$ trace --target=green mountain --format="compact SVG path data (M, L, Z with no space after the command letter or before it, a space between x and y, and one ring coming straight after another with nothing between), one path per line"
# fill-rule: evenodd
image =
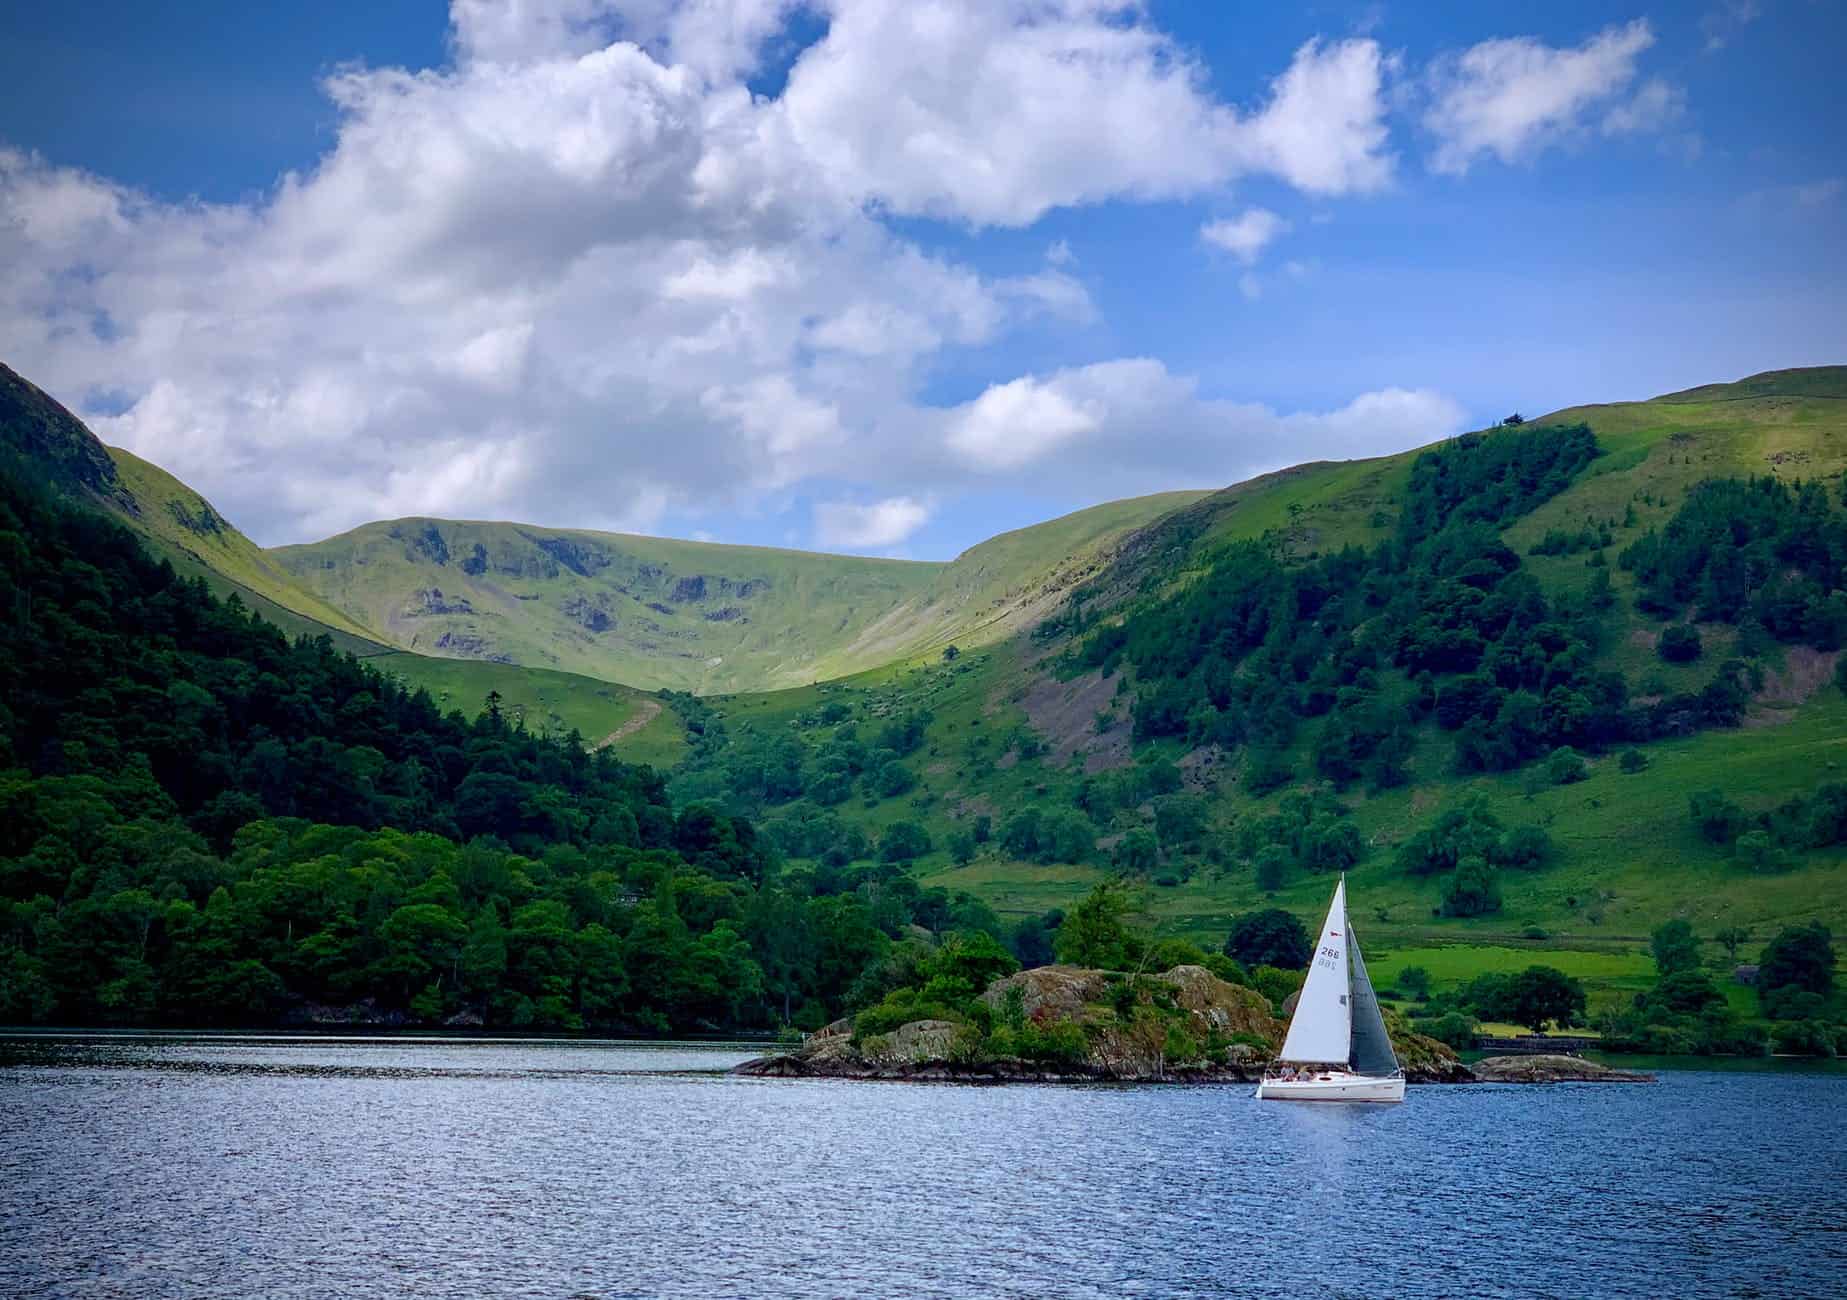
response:
M222 516L207 500L166 472L124 450L103 445L74 415L12 370L0 364L0 456L30 480L66 498L102 510L130 528L152 554L169 562L181 576L202 578L220 598L234 597L291 636L328 636L337 648L356 654L409 687L425 687L443 708L459 708L471 716L490 692L499 692L506 710L535 729L562 733L575 728L596 743L610 743L622 757L665 765L677 760L684 748L676 722L656 701L629 687L542 668L527 670L500 663L458 661L407 653L387 643L309 589Z
M711 693L806 684L897 661L1000 640L1054 608L1071 588L1101 572L1118 542L1139 526L1202 494L1178 492L1107 504L992 539L945 565L530 526L417 518L370 524L322 542L278 548L270 555L304 586L388 643L425 654L559 668L641 687Z
M1159 938L1219 945L1237 915L1273 905L1315 921L1336 870L1347 870L1380 986L1420 967L1449 1002L1492 1019L1487 1001L1455 1002L1470 978L1544 962L1583 980L1622 1042L1718 1049L1737 1022L1696 1006L1713 998L1750 1017L1773 1010L1736 982L1657 989L1648 935L1667 919L1690 922L1715 976L1791 925L1847 922L1847 367L1775 372L1636 402L1571 408L1390 457L1300 466L1222 490L1121 501L990 540L948 564L905 563L494 524L415 520L376 524L316 545L264 553L169 475L101 444L42 392L0 369L0 454L10 469L127 523L150 550L291 632L324 633L404 684L466 711L492 690L536 732L566 731L674 771L674 800L748 816L779 853L781 878L828 927L835 898L866 898L881 927L984 928L1043 961L1054 919L1105 880L1127 878ZM1842 1008L1790 984L1777 1041L1825 1041ZM836 984L803 1014L833 1015L846 995ZM606 674L695 693L647 697ZM808 987L792 974L780 986L785 1015ZM752 937L769 962L776 925Z
M1847 367L1775 372L1640 402L1576 408L1395 457L1297 467L1194 500L1119 540L1110 563L1037 629L951 663L874 671L809 689L714 699L675 790L754 813L794 860L826 864L872 853L904 862L926 883L968 890L1015 919L1073 906L1096 882L1127 870L1165 933L1215 943L1237 913L1275 903L1314 923L1337 865L1346 865L1382 983L1414 964L1447 979L1544 960L1585 978L1600 996L1642 991L1653 977L1648 933L1677 916L1706 936L1742 927L1746 961L1778 927L1814 919L1847 929L1847 852L1826 812L1847 777L1847 696L1839 686L1847 584ZM1482 866L1483 898L1441 853L1453 845ZM1723 805L1701 826L1688 797L1711 789ZM1676 626L1697 636L1697 655L1672 649Z

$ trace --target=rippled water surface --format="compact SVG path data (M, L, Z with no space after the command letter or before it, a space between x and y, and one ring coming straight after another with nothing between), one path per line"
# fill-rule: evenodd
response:
M749 1049L502 1041L79 1036L0 1040L0 1295L13 1296L1249 1296L1253 1297L1847 1295L1847 1075L1666 1072L1657 1086L1417 1087L1398 1108L1256 1103L1245 1088L997 1088L742 1079L718 1075Z

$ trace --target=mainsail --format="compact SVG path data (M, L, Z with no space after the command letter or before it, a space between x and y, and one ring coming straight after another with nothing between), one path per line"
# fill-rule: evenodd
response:
M1345 936L1348 940L1351 968L1352 1070L1361 1075L1388 1076L1399 1069L1373 988L1366 971L1357 938L1349 932Z
M1344 884L1344 877L1335 893L1279 1058L1290 1063L1345 1064L1349 1061L1352 1024Z

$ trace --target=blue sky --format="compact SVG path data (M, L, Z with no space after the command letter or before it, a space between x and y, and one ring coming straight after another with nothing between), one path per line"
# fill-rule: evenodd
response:
M99 432L174 470L265 543L305 540L382 515L450 514L943 559L996 531L1131 492L1221 484L1307 458L1395 451L1518 410L1637 397L1779 366L1847 362L1847 203L1841 7L1799 0L1632 7L1588 4L1243 6L1067 0L899 5L871 0L795 9L780 0L726 0L689 13L667 0L565 0L553 18L465 1L304 10L213 3L12 8L0 25L0 356L88 416Z

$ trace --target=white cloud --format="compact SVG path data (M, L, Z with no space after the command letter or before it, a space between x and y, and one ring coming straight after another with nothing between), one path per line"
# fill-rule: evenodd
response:
M1297 51L1290 68L1273 83L1271 99L1259 115L1249 121L1239 148L1252 168L1272 172L1307 193L1326 195L1373 192L1384 187L1391 178L1395 158L1385 150L1388 138L1383 91L1386 75L1396 67L1374 40L1346 40L1329 45L1311 40Z
M1029 225L1050 209L1124 196L1147 199L1202 193L1246 172L1269 172L1313 193L1343 193L1378 188L1390 174L1381 91L1384 61L1374 41L1303 45L1262 110L1247 116L1211 98L1202 69L1189 54L1144 21L1142 6L1129 0L1001 0L921 4L908 0L858 0L830 5L831 28L796 64L777 108L789 139L849 196L903 214L1006 226Z
M826 0L827 33L799 55L779 96L753 96L740 81L786 31L788 0L455 0L451 66L426 70L345 68L325 82L339 119L325 155L247 203L165 203L104 179L0 147L0 356L75 405L102 388L112 395L94 427L196 485L263 542L304 540L375 518L434 512L644 530L671 516L703 523L819 479L887 505L1042 466L1051 449L1111 438L1104 425L1143 409L1136 375L1173 385L1155 361L1106 362L1072 377L1005 381L949 411L918 396L945 349L989 346L1012 330L1095 321L1098 311L1062 240L1017 272L978 271L893 229L891 214L935 215L968 225L1022 224L1057 206L1213 192L1236 177L1265 173L1313 194L1364 193L1390 181L1382 89L1391 65L1372 41L1308 42L1249 108L1219 101L1192 57L1123 0ZM1088 480L1087 495L1114 495L1122 474L1106 464ZM1204 468L1154 449L1147 464Z
M1206 223L1199 233L1205 242L1231 253L1246 266L1254 265L1264 248L1289 229L1289 223L1275 213L1264 208L1252 207L1234 219L1219 219Z
M868 504L824 503L814 506L816 540L820 545L857 549L875 549L891 547L906 540L928 521L932 513L931 506L913 497L897 496Z
M1737 33L1761 16L1761 6L1754 0L1722 0L1719 4L1702 17L1700 26L1705 38L1705 50L1710 53L1723 49Z
M990 386L949 423L948 444L957 455L976 468L987 470L1015 469L1039 459L1044 453L1080 434L1095 432L1102 416L1094 404L1075 400L1029 376Z
M1557 48L1530 37L1490 40L1434 63L1427 78L1434 100L1422 122L1440 141L1429 165L1435 172L1461 175L1485 154L1512 164L1590 129L1595 115L1602 110L1601 128L1608 133L1656 128L1673 116L1680 92L1656 78L1632 100L1620 100L1637 75L1637 58L1655 42L1649 22L1641 19L1608 28L1577 47Z
M1389 388L1367 393L1332 411L1281 414L1268 406L1200 397L1193 379L1172 374L1158 360L1134 357L994 384L973 400L942 415L942 443L956 461L988 476L1009 476L1040 489L1089 488L1107 482L1116 496L1180 485L1220 485L1306 460L1364 457L1440 439L1462 429L1467 414L1455 401L1428 389Z
M1660 130L1678 120L1685 114L1685 91L1659 78L1651 78L1640 86L1634 95L1610 108L1601 122L1602 133L1606 135L1636 134Z

